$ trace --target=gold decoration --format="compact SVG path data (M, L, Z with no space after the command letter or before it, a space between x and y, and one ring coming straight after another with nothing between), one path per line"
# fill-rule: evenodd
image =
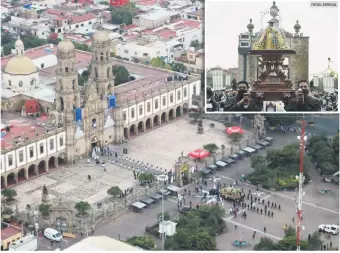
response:
M290 48L281 31L279 31L276 27L272 26L268 26L263 32L253 47L253 50L286 50L290 49Z

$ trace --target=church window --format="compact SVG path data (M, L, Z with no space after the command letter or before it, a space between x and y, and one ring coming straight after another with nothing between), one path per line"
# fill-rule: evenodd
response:
M147 104L147 112L150 112L151 109L151 105L149 101Z
M98 78L98 73L97 68L94 68L95 74L95 78Z
M170 94L170 103L173 103L173 94Z
M166 97L164 95L163 100L163 106L166 106Z
M103 61L104 59L104 54L102 52L100 55L100 60Z
M11 80L9 80L8 83L9 86L11 86Z
M181 98L181 93L179 89L177 92L177 100L180 100Z
M74 78L72 81L72 87L74 91L75 88L76 80Z
M106 52L106 60L110 59L109 58L109 54L110 53Z
M23 81L19 81L19 87L22 87L23 85Z
M54 150L54 141L55 140L51 139L49 141L50 150Z
M66 74L67 73L68 73L69 70L67 66L65 69Z
M126 121L127 117L125 116L127 116L125 111L123 114L123 120Z
M62 92L63 88L63 81L61 80L59 80L60 89Z
M59 140L59 145L60 147L64 146L64 141L63 137L60 137Z
M187 97L187 88L185 87L183 91L184 93L184 98Z
M158 109L158 99L156 99L155 102L155 109Z
M97 125L95 117L93 120L92 118L92 127L95 128L96 128Z
M134 118L135 116L135 112L134 108L131 108L131 118Z
M109 79L110 75L110 68L108 68L107 71L107 76Z
M141 116L143 113L143 105L140 105L139 108L139 115Z

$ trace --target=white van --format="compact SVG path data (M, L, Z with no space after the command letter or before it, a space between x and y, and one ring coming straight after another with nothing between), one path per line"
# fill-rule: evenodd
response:
M56 230L51 228L46 228L44 232L44 236L48 239L50 239L50 240L59 242L63 239L61 234Z
M323 224L319 226L319 232L331 233L331 234L335 235L339 234L339 226L337 225L327 225Z

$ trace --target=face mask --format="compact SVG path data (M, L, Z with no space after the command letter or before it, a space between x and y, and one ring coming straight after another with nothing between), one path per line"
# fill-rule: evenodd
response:
M306 96L309 94L309 90L307 89L303 89L302 91L305 97Z
M243 90L238 90L238 95L243 96L246 92L247 94L247 91L242 89Z

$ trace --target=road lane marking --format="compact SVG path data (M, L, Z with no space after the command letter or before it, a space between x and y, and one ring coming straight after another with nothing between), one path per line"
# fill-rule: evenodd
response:
M326 211L339 215L339 212L326 208L319 206L315 205L315 204L303 201L302 203L313 207L321 209L325 211ZM278 196L288 199L293 200L295 203L295 198L290 197L280 193L267 190L268 189L264 189L260 187L258 188L262 190L262 191L272 193ZM238 183L243 184L249 186L253 188L256 188L256 186L250 184L245 182L240 182ZM221 175L218 176L226 179L235 181L235 179Z

